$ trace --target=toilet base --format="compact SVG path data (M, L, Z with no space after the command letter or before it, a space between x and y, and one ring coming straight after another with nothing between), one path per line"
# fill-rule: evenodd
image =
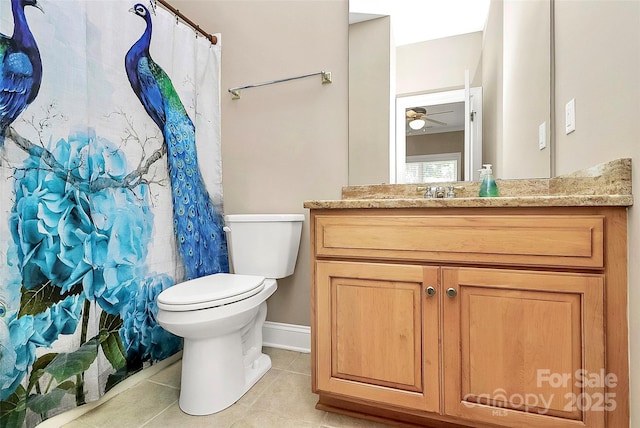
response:
M186 342L182 356L182 381L179 404L182 411L190 415L207 415L222 411L237 401L253 387L271 368L271 359L268 355L261 353L255 361L248 367L237 367L238 362L242 363L242 359L231 358L226 361L218 361L216 365L211 364L210 356L217 350L225 349L227 356L232 354L228 352L230 347L237 347L239 335L204 347L201 340L195 347L191 347L191 354ZM205 364L209 370L198 373L190 370L186 373L184 368L198 363Z
M272 366L271 358L267 355L262 353L256 360L251 367L245 367L245 390L242 395L254 386L266 373Z
M242 329L226 335L205 339L192 339L184 338L181 386L179 405L182 411L191 415L207 415L221 411L233 404L243 396L272 366L270 357L262 352L262 329L266 316L266 305L264 301L259 307L242 315L252 317L251 321Z

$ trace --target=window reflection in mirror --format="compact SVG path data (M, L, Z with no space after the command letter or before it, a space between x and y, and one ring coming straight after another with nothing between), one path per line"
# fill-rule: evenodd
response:
M418 106L405 109L406 122L404 127L406 136L405 183L443 182L458 181L462 180L464 141L464 103L460 102L429 106Z
M460 90L446 91L435 93L398 97L396 105L396 138L392 142L394 155L391 168L396 174L390 178L392 183L411 183L474 180L482 162L482 88L471 88Z

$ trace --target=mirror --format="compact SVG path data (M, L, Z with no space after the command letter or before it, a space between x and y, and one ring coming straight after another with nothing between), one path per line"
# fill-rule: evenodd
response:
M465 69L465 89L398 97L396 103L396 133L395 144L391 144L395 149L395 183L410 183L443 182L477 180L482 163L482 88L469 88L469 71Z
M406 110L400 111L401 100L413 97L464 89L464 70L469 69L471 87L482 87L482 120L473 132L481 132L482 145L480 163L491 163L497 178L543 178L551 176L551 45L551 30L552 0L529 2L491 0L483 31L445 37L397 46L393 43L394 19L392 15L360 15L361 21L350 24L349 33L349 185L397 182L396 156L403 156L395 145L399 139L401 129L406 129ZM374 7L381 2L350 0L350 7L356 5L361 13L364 2ZM462 175L465 180L477 178L470 172ZM404 155L411 155L411 150L404 146ZM423 107L404 103L406 107ZM464 149L471 150L477 147L472 145ZM467 157L464 151L461 156L463 160ZM443 153L455 153L444 149Z

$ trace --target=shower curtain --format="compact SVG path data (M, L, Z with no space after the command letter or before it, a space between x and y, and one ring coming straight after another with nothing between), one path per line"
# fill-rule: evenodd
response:
M205 236L182 234L180 229L192 227L190 205L176 205L190 194L187 189L202 187L200 195L209 198L216 219L222 211L222 189L219 106L220 38L215 46L161 8L147 2L134 6L135 1L60 0L42 3L43 12L27 4L21 25L20 0L0 0L0 58L8 58L7 39L25 44L25 31L31 31L38 49L15 54L11 66L36 71L38 51L42 65L42 79L34 99L16 98L20 91L10 87L15 78L5 60L1 78L4 99L0 97L0 113L9 124L0 151L0 427L35 426L40 421L98 398L126 377L181 350L181 340L156 324L157 294L189 275L185 240L205 241L215 235L219 260L209 272L228 270L224 232L215 229ZM153 76L163 81L136 87L136 76L127 74L125 56L148 27L143 15L148 11L152 27L149 55L164 72ZM170 130L177 119L188 129L177 136L182 145L167 149L166 139L176 142ZM197 145L197 155L188 156L190 143ZM188 132L195 126L195 143ZM157 106L165 105L160 119ZM199 171L198 162L208 166ZM20 113L9 118L9 111Z

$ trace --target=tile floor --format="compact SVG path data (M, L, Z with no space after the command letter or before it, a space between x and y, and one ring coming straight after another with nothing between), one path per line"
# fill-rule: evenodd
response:
M181 360L175 363L149 378L128 389L96 408L63 426L67 428L94 428L105 427L136 428L141 427L150 428L157 427L166 428L177 427L181 428L202 427L229 428L380 428L387 426L314 409L318 397L311 392L310 354L306 354L273 348L265 348L265 353L269 354L272 360L272 369L248 392L235 404L221 412L206 416L190 416L183 413L178 406L180 380Z

